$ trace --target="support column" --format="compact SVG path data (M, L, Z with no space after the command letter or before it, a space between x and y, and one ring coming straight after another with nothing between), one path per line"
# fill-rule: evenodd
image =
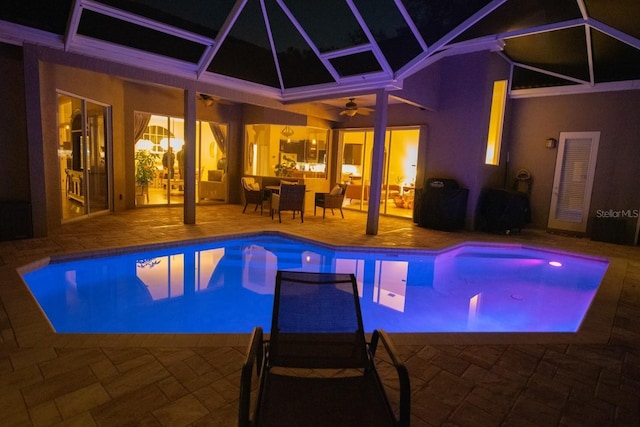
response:
M388 94L384 90L380 90L376 95L376 103L374 117L374 138L372 151L370 180L369 201L367 216L366 234L375 235L378 233L378 227L380 210L381 192L384 164L385 137L387 122Z
M184 186L184 207L183 220L185 224L196 224L196 218L195 196L196 156L196 92L194 88L188 88L184 90L184 132L185 142L184 169L185 173Z
M42 118L41 97L38 52L37 45L25 44L23 48L23 58L26 112L26 121L29 164L29 177L32 224L33 237L43 237L47 235L49 230L49 222L47 211L49 200L47 193L44 136L42 125ZM55 194L58 199L61 195ZM59 214L56 220L60 220Z

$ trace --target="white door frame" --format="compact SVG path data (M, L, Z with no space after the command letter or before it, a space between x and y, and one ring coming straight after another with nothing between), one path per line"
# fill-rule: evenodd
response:
M561 132L559 140L548 223L548 228L578 232L582 233L586 232L590 206L600 135L600 131L592 132ZM583 159L585 164L581 166L579 162L574 162L570 170L565 168L565 157L567 146L572 143L580 143L589 144L587 158ZM581 194L569 201L561 196L566 197L567 177L580 186L584 186ZM558 210L563 206L572 205L570 209Z

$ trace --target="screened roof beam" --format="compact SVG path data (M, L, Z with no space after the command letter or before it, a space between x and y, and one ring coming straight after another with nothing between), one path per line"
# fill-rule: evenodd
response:
M589 17L586 6L584 2L584 0L576 0L577 5L580 10L582 16L585 21Z
M411 30L413 35L416 39L424 52L428 52L428 46L409 14L401 0L394 0L396 5L407 24Z
M165 72L170 72L185 77L194 78L196 67L193 63L187 62L157 54L119 45L104 41L95 39L79 34L75 36L73 46L73 52L85 55L89 57L96 57L96 52L100 52L99 59L104 59L128 65L132 67L149 69L154 71L161 70Z
M324 59L324 55L320 52L316 45L305 30L286 5L283 0L276 0L277 3L294 26L301 36L319 59L335 81L337 81L341 78L339 74L335 68L328 60Z
M622 42L627 44L637 49L640 49L640 40L628 34L607 25L599 21L592 18L587 19L587 25Z
M592 39L591 30L590 26L586 25L584 26L586 45L586 52L588 65L589 69L590 83L592 86L595 85L594 61L593 56Z
M203 54L201 59L198 64L197 75L197 79L201 78L203 74L213 60L224 40L225 40L246 4L248 0L238 0L234 5L217 35L213 43Z
M64 37L38 29L25 26L18 24L0 20L0 41L8 44L21 46L25 44L32 44L50 47L56 49L64 49Z
M136 15L130 12L126 12L119 9L90 0L79 0L81 8L85 9L136 25L151 29L155 31L162 32L172 36L185 39L203 45L214 45L213 39L166 24Z
M285 88L280 65L278 58L277 49L274 42L273 35L271 28L270 22L264 1L265 0L260 0L260 4L263 18L264 20L268 38L271 52L280 88L283 92Z
M423 54L419 55L412 61L404 66L395 73L398 78L404 78L424 68L432 62L426 60L434 54L446 48L447 50L456 44L450 44L450 42L507 1L508 0L493 0L470 17L465 20L451 31L430 46L427 45ZM497 37L491 36L485 40L490 46L494 44ZM466 42L457 44L463 46ZM421 36L418 40L422 40Z
M77 33L78 28L82 12L81 0L74 0L65 33L64 44L65 45L64 50L69 51L71 45Z
M594 85L590 81L579 79L574 77L551 71L537 67L513 61L509 61L515 66L533 71L551 76L569 81L582 85Z
M428 47L428 53L439 50L450 43L454 39L477 23L508 0L494 0L465 20L451 31Z
M369 41L370 46L374 56L380 65L383 71L389 75L393 75L393 71L386 58L380 49L374 37L363 18L359 11L356 7L352 0L346 0L347 5L348 5L361 28Z
M366 94L370 94L378 90L394 91L402 89L404 83L383 73L379 73L376 75L367 75L364 80L361 76L357 76L346 78L336 84L331 83L304 87L287 89L282 96L282 100L283 104L319 101L330 98L356 96Z

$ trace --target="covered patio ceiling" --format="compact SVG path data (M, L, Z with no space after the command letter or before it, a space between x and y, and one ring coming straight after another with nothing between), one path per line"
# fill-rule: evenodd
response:
M0 41L20 45L29 43L177 75L241 91L263 95L283 103L293 103L358 95L401 88L405 79L445 56L488 50L498 52L512 65L511 94L551 91L619 90L640 87L640 0L221 0L22 0L5 2L0 7Z

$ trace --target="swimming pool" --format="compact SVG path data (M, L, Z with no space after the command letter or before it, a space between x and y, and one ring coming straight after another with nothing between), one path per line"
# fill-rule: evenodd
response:
M378 248L336 248L279 234L265 233L123 254L55 261L21 275L24 281L56 332L61 333L246 333L259 324L269 331L276 270L331 271L356 274L365 328L369 331L380 327L390 332L571 332L577 331L607 269L608 260L518 245L468 243L442 251Z

